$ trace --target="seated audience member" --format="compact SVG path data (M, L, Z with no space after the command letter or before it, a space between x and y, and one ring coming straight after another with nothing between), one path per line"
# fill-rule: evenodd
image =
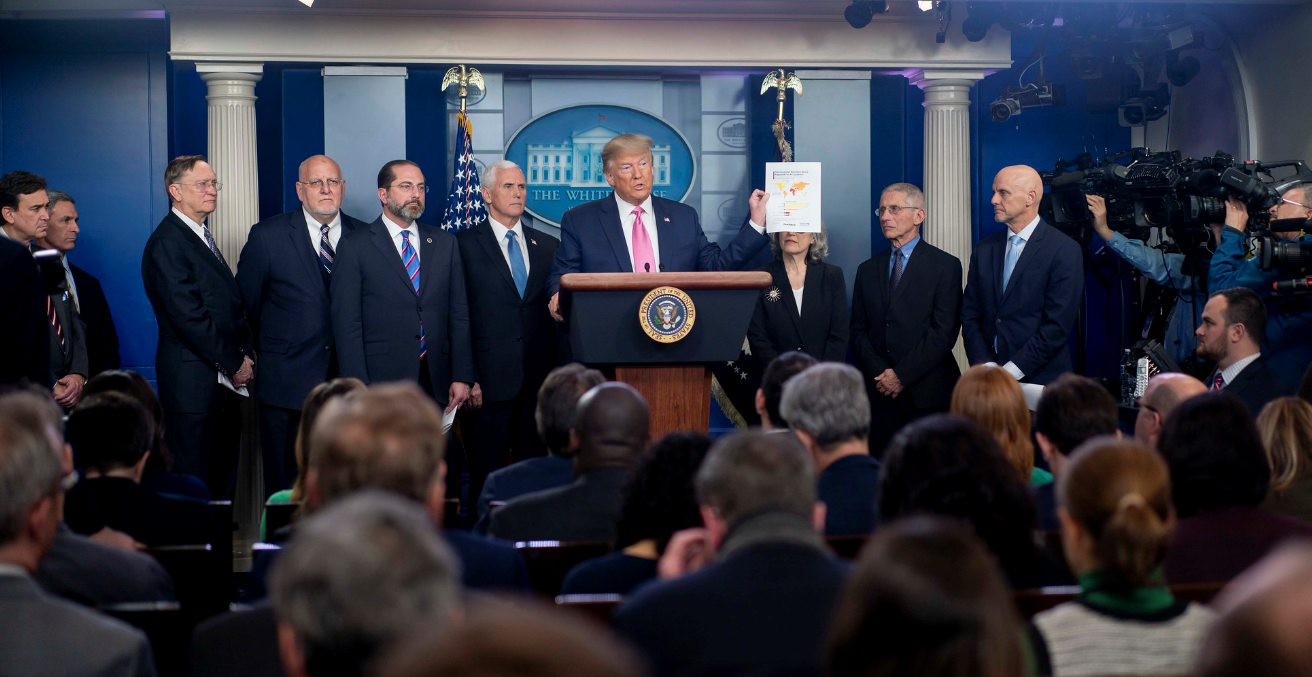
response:
M535 411L537 431L548 451L547 456L523 460L492 472L486 479L477 501L478 519L474 527L475 533L486 533L489 524L492 501L508 501L521 495L571 484L574 480L573 458L577 450L571 446L570 433L574 424L578 401L589 389L606 381L601 372L576 363L572 363L552 370L539 388Z
M154 558L135 551L136 543L128 536L110 529L101 529L97 541L77 533L62 521L66 496L60 491L55 501L60 520L54 539L36 571L35 580L46 592L80 604L94 607L129 602L175 601L172 578ZM75 477L71 448L63 438L63 413L47 389L33 387L29 390L0 395L0 409L30 428L31 432L48 438L60 461L65 477Z
M1117 403L1110 393L1097 382L1089 378L1073 374L1065 374L1044 388L1035 411L1035 437L1042 453L1054 476L1059 479L1070 454L1080 445L1093 437L1105 435L1119 435ZM1055 481L1034 488L1039 528L1046 531L1056 531L1059 527L1056 510L1055 487Z
M1033 444L1030 436L1031 418L1020 383L1003 368L986 365L977 365L965 371L953 390L949 412L971 418L994 437L1022 480L1033 488L1052 482L1052 474L1035 466Z
M145 490L139 484L148 459L153 432L153 423L144 408L133 399L117 393L105 393L83 399L68 418L67 437L78 465L83 468L85 500L70 501L67 507L71 524L90 524L102 519L106 526L123 532L147 546L198 544L209 543L215 532L213 515L207 503L188 498L156 494Z
M117 392L133 398L151 415L154 428L149 455L141 483L142 488L155 493L188 497L207 502L212 499L205 482L193 476L171 471L172 462L165 442L163 409L154 390L146 379L136 372L116 369L98 373L84 387L82 396L108 392Z
M514 606L488 605L470 608L465 618L452 628L442 626L415 633L381 661L375 674L379 677L604 677L642 677L645 673L633 651L595 623L571 613L535 603L521 603Z
M31 423L18 421L7 409L0 409L0 672L9 677L60 675L97 675L133 677L152 677L156 674L148 640L143 633L121 622L45 594L32 578L56 535L59 519L58 505L66 476L54 440L33 430Z
M1170 476L1159 454L1137 442L1101 437L1078 447L1058 479L1062 539L1067 561L1078 576L1081 593L1077 599L1035 615L1033 642L1039 674L1057 677L1118 674L1141 675L1183 675L1193 666L1214 613L1201 605L1175 599L1161 573L1175 525Z
M863 551L844 589L827 645L826 677L922 677L930 675L952 675L958 677L1014 677L1025 673L1020 623L1009 591L994 557L978 539L957 522L920 516L883 526Z
M344 498L305 520L274 567L271 582L280 655L288 677L354 677L370 674L370 664L410 631L422 625L451 623L457 612L460 592L458 560L438 535L420 505L384 491L366 490Z
M1312 522L1312 404L1298 398L1284 397L1272 401L1264 407L1256 422L1271 471L1270 490L1261 507L1270 511L1292 517L1304 522Z
M816 500L814 471L807 453L793 436L751 431L731 434L713 445L696 476L696 491L705 527L677 533L659 563L663 580L640 588L614 615L614 627L647 654L654 674L664 677L698 677L714 675L818 675L823 642L844 580L845 566L834 559L821 535L825 507Z
M1221 614L1208 634L1197 668L1191 673L1199 677L1303 677L1312 663L1312 643L1307 642L1304 630L1312 624L1312 544L1298 543L1283 546L1229 584L1211 604Z
M307 396L303 406L294 447L294 452L297 470L297 476L292 488L273 493L266 502L274 504L301 503L305 500L305 487L306 449L311 431L320 413L328 402L340 397L346 397L365 391L366 385L358 379L347 377L339 377L320 384L314 387ZM266 529L266 514L262 511L260 529L260 540L264 541L268 536Z
M825 535L851 535L870 534L874 529L880 465L869 453L868 440L871 412L861 372L847 364L826 363L813 366L788 380L785 384L780 409L793 431L811 455L818 475L817 498L826 505Z
M767 431L788 430L788 422L784 419L780 409L784 383L793 376L818 363L816 359L801 351L791 351L782 354L770 361L763 372L761 384L755 396L755 408L761 420L761 428Z
M1312 528L1294 519L1265 511L1258 507L1266 497L1271 475L1257 430L1245 404L1227 393L1206 393L1182 402L1166 421L1158 448L1170 468L1173 499L1180 522L1165 567L1167 579L1171 584L1228 581L1260 559L1286 538L1312 536Z
M958 415L935 414L911 423L895 436L884 460L879 492L878 517L880 523L918 514L938 515L965 520L998 558L1010 586L1016 590L1063 584L1071 580L1054 556L1036 547L1032 535L1035 524L1034 502L1011 462L1003 454L995 439L974 421Z
M1202 323L1195 332L1198 338L1197 353L1203 358L1216 362L1216 370L1204 382L1211 391L1225 390L1243 402L1255 417L1266 403L1275 398L1292 394L1290 387L1265 364L1261 351L1268 319L1264 303L1254 290L1236 287L1212 292L1204 309Z
M616 519L621 503L621 487L628 472L647 443L649 427L649 413L647 403L635 389L625 383L607 382L591 388L579 399L572 439L577 440L578 451L574 459L575 481L569 485L527 494L512 500L491 515L489 533L495 537L514 541L543 539L569 542L614 541Z
M710 440L700 433L671 433L657 441L643 454L621 490L622 500L616 527L616 552L582 563L569 572L562 585L562 594L606 593L628 594L639 585L657 576L657 561L675 532L702 525L693 485L694 477L710 446Z
M1194 396L1207 392L1207 388L1201 381L1187 374L1172 372L1158 374L1148 381L1143 395L1139 399L1134 431L1135 439L1153 449L1158 449L1161 431L1167 418L1178 404Z

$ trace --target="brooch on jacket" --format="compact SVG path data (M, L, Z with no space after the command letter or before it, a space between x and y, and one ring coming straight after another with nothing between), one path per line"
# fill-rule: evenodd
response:
M774 302L778 302L781 298L781 294L780 290L776 286L772 286L767 292L765 296L768 301Z

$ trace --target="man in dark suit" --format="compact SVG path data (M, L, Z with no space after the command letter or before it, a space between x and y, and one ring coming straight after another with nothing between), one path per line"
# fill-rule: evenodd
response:
M562 322L558 299L559 279L563 274L579 272L676 272L734 270L743 267L768 244L764 226L747 222L725 250L705 238L695 209L674 201L652 196L653 176L652 139L638 134L622 134L608 142L601 153L606 180L614 189L614 195L580 205L566 212L561 221L561 242L547 284L552 315Z
M236 278L246 306L257 354L261 356L261 378L256 382L263 463L264 498L292 485L298 473L293 452L303 404L311 388L336 374L328 287L340 240L347 233L367 225L339 211L346 187L339 164L325 155L315 155L301 162L296 189L302 208L258 222L252 228L240 258Z
M26 381L47 387L51 386L49 363L49 343L45 307L46 297L41 277L28 249L19 242L0 236L0 289L5 290L0 296L0 323L7 329L0 333L0 355L23 355L24 359L0 359L0 383L8 384Z
M919 231L926 217L924 192L909 183L896 183L883 190L878 211L882 233L892 248L863 263L858 269L853 295L851 330L851 346L864 375L871 406L871 431L869 447L872 454L880 458L893 434L905 424L927 414L946 410L960 370L952 351L961 326L962 272L960 260L923 240Z
M973 251L962 308L962 334L969 363L998 363L1020 381L1044 385L1073 368L1067 343L1078 314L1084 283L1083 254L1075 241L1041 220L1037 213L1043 190L1040 174L1028 166L1012 166L1002 169L994 178L992 203L995 221L1006 224L1007 228L981 240Z
M178 471L206 480L213 497L229 498L234 490L241 419L238 395L220 380L224 379L238 390L249 383L254 375L254 353L240 290L204 219L215 211L220 185L214 172L202 156L181 156L171 161L165 171L165 184L173 206L146 243L142 259L142 273L146 294L155 312L159 334L156 358L156 375L160 402L164 411L167 442Z
M90 352L89 328L84 320L76 284L65 253L74 247L79 231L76 210L67 193L47 190L47 211L50 216L45 233L34 241L34 250L41 250L44 254L39 260L54 317L50 339L51 368L56 384L56 403L67 409L77 404L86 380L95 373L90 368ZM47 257L52 253L57 254L54 259Z
M489 532L492 536L508 540L611 541L615 534L615 523L621 503L621 488L628 471L647 444L649 429L649 409L643 397L629 385L617 382L607 382L592 388L579 401L573 436L578 440L578 451L574 460L577 479L572 485L524 495L512 500L492 514Z
M482 175L482 194L490 217L476 226L456 234L467 283L477 380L472 391L474 409L467 419L472 424L463 437L469 460L469 497L478 497L487 475L511 462L544 455L534 420L538 390L557 360L556 326L548 310L545 284L559 243L558 239L522 224L526 186L524 174L516 164L503 160L491 163Z
M60 191L47 190L49 219L47 234L35 242L38 247L57 251L63 271L63 279L73 309L80 317L84 325L85 346L88 378L102 371L120 368L119 342L109 306L99 281L81 268L72 264L68 255L75 247L80 233L79 213L72 197Z
M11 252L5 258L6 277L16 286L9 317L15 330L13 351L6 355L32 355L41 368L24 360L8 360L15 364L24 363L24 367L15 369L9 381L26 376L33 382L49 385L56 382L51 371L56 362L63 364L69 359L58 339L63 330L56 324L61 320L53 301L61 297L51 297L41 268L29 257L20 256L10 248ZM42 177L18 169L0 178L0 239L12 241L30 254L34 240L45 236L48 228L47 183ZM59 385L61 396L78 394L86 379L67 375ZM25 290L29 287L36 296L36 307L29 307ZM28 269L35 273L34 277L27 274ZM38 312L42 319L35 322Z
M1204 382L1210 391L1225 391L1243 401L1255 418L1267 402L1282 396L1293 395L1293 391L1264 361L1260 347L1264 338L1267 321L1266 309L1260 297L1249 288L1235 287L1212 292L1204 309L1202 324L1197 328L1198 345L1196 349L1200 357L1216 362L1216 370Z
M814 469L795 436L743 431L721 439L709 452L696 477L696 490L706 528L676 533L662 559L662 570L686 575L640 587L614 615L614 628L646 653L655 674L671 677L709 677L713 675L820 675L825 638L844 579L844 566L836 561L818 532L824 523L824 506L816 502Z
M453 235L416 220L423 214L428 187L418 166L406 160L394 160L384 165L378 175L378 196L385 208L379 218L367 227L346 235L334 266L331 287L331 316L341 375L358 378L367 383L407 380L416 382L449 412L467 402L475 375L464 270Z

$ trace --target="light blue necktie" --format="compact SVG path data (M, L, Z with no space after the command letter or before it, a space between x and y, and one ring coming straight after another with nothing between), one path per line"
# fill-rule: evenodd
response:
M403 239L401 254L405 268L412 284L415 293L419 294L420 282L420 264L415 250L410 243L409 238L410 232L403 229L400 233ZM420 326L420 344L419 348L421 360L426 356L426 340L421 319Z
M507 248L511 271L514 282L519 294L522 298L524 294L528 275L522 253L518 244L516 234L512 229L506 233Z
M1002 283L1002 289L1005 292L1015 266L1020 255L1021 249L1025 241L1020 235L1016 234L1010 236L1011 247L1006 254L1004 264Z

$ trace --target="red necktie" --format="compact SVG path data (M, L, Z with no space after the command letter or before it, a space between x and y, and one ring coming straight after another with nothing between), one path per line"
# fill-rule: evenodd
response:
M62 346L67 345L62 330L62 326L60 322L54 305L49 296L46 296L47 313L52 326Z
M1223 389L1224 383L1223 374L1219 371L1218 371L1212 385L1211 392L1217 392Z

